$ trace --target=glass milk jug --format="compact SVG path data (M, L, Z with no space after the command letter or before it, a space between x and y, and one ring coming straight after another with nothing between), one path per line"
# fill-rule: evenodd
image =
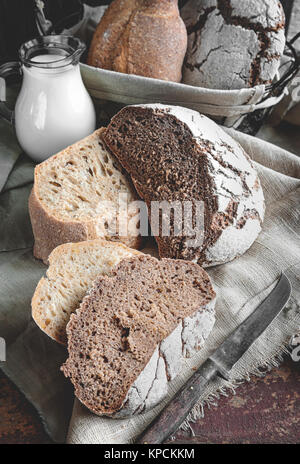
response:
M29 41L22 45L19 51L20 61L7 63L0 67L0 115L14 124L18 141L25 152L36 161L40 162L71 144L92 133L95 129L96 120L94 107L91 99L83 83L80 72L79 61L81 55L85 49L85 45L77 38L62 35L58 36L46 36ZM15 111L11 112L5 104L5 78L12 73L16 73L22 76L22 86L16 102Z

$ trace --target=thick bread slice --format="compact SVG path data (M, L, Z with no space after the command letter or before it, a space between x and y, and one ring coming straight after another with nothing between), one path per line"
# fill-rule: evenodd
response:
M169 380L173 379L177 373L183 357L191 356L202 346L214 324L214 311L215 295L208 274L196 264L187 261L164 259L160 261L146 254L125 259L107 276L99 276L78 310L71 317L67 327L69 357L62 367L64 374L70 378L75 387L75 393L81 402L96 414L122 417L139 413L156 405L166 394Z
M104 134L103 139L131 176L138 193L147 204L150 214L150 221L158 244L160 257L178 258L192 260L203 266L213 265L229 261L242 254L250 247L259 234L264 216L264 196L258 176L252 161L239 144L211 120L195 111L182 107L154 104L125 107L113 117ZM195 214L193 226L183 223L184 213L180 219L174 213L169 234L164 234L164 226L154 231L153 225L160 221L157 216L153 218L154 207L158 204L171 204L177 201L183 208L190 203L195 211L199 207L198 217L200 224L195 228L196 219ZM162 219L168 221L168 215L162 213ZM175 229L183 231L178 234Z
M49 267L46 274L46 277L42 277L37 286L32 299L32 317L40 328L48 335L60 343L66 344L66 326L72 313L79 307L80 303L95 279L99 275L105 275L109 273L114 266L120 262L123 258L139 254L136 250L130 249L121 243L111 242L101 239L97 239L89 241L63 244L53 250L49 257Z
M35 240L34 251L35 256L47 263L48 257L52 250L62 243L90 240L101 237L109 240L120 241L133 248L139 248L141 241L136 227L138 220L138 209L133 203L137 198L134 188L114 156L105 147L101 138L104 129L99 129L89 136L69 147L35 167L34 186L29 199L29 211ZM127 219L128 227L120 232L119 223L121 216L118 216L120 198L129 205Z

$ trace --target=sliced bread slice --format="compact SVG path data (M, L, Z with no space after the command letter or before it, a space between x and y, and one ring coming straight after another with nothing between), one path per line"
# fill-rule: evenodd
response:
M52 250L63 243L95 239L101 237L109 240L120 241L133 248L139 248L142 242L137 229L138 217L138 208L132 203L138 198L130 181L114 156L105 146L102 140L103 129L99 129L89 136L69 147L40 164L35 168L34 185L29 201L29 211L35 240L34 251L35 256L47 263L48 257ZM119 227L121 216L119 205L120 199L124 207L124 200L129 208L125 214L128 227L124 226L121 232Z
M66 326L72 313L79 307L80 303L97 276L108 274L114 266L120 262L123 258L132 256L140 253L135 250L127 248L124 244L99 239L88 241L63 244L53 250L49 257L49 261L50 265L46 273L46 277L42 277L37 286L32 299L32 317L40 328L48 335L60 343L66 344Z
M123 417L139 413L156 405L167 393L168 381L174 378L178 372L182 358L193 355L203 344L214 324L214 313L215 295L208 274L195 263L182 260L163 259L160 261L153 257L142 254L123 259L109 276L99 276L76 312L71 317L67 327L69 357L62 367L64 374L70 378L75 388L75 393L81 402L96 414Z

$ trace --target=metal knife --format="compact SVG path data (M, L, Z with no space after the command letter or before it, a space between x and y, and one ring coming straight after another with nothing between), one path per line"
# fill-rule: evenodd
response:
M164 442L170 435L174 433L185 419L193 407L197 402L201 393L207 384L218 375L226 380L230 380L230 371L236 363L255 341L264 331L285 306L290 297L291 291L291 285L287 277L282 273L280 278L275 287L265 299L243 323L239 325L211 356L207 359L178 392L175 396L137 439L134 443L143 444L158 444Z

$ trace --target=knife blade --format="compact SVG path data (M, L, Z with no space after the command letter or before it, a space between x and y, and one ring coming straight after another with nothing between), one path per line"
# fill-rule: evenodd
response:
M264 331L285 306L289 299L291 294L291 284L286 276L283 272L275 287L270 293L245 321L238 326L220 346L199 368L160 413L148 426L137 439L134 443L141 444L159 444L166 440L171 434L175 432L188 415L190 411L197 402L200 395L203 390L208 383L217 376L229 380L231 370L236 363Z

